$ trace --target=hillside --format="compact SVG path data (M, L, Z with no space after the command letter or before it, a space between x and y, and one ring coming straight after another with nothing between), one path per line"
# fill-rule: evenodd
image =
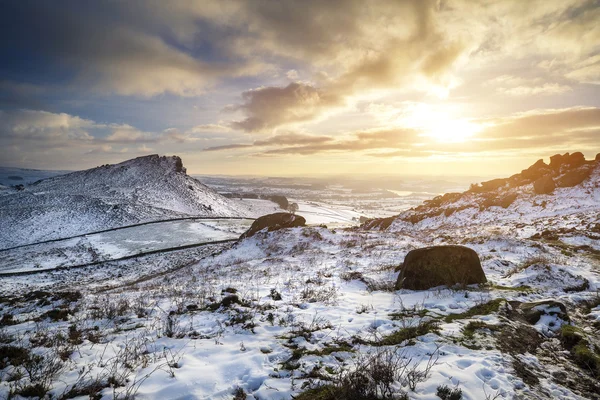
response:
M137 252L127 236L144 239L165 234L169 242L185 235L183 225L145 227L3 252L7 268L28 272L0 275L1 348L8 356L0 361L0 373L11 378L0 381L0 398L22 393L66 399L87 396L96 398L227 399L285 400L290 399L487 399L600 399L600 225L600 169L596 161L584 161L576 154L557 157L548 165L542 162L510 178L474 185L464 193L444 195L392 218L368 221L362 229L312 226L265 231L235 241L117 260L115 256ZM476 253L486 280L475 284L441 285L420 290L397 286L413 252L434 245L461 245ZM41 258L57 265L72 265L78 260L111 260L90 265L45 271L35 265ZM536 182L550 178L556 187L538 194ZM565 176L579 175L580 182L565 184ZM26 374L35 367L45 374ZM210 226L225 234L215 220ZM442 262L451 264L450 257L441 257Z
M181 159L175 155L171 157L152 155L129 160L115 165L105 165L88 170L75 172L35 182L19 191L4 191L0 199L0 247L4 248L16 245L57 238L153 220L190 216L238 217L247 215L248 211L232 200L225 198L187 174Z
M368 220L361 227L368 230L374 229L395 232L437 229L448 226L478 229L495 225L510 226L514 233L524 237L554 229L566 229L599 230L600 215L598 205L600 201L600 155L594 160L585 160L582 153L567 154L552 156L548 165L541 159L527 169L506 179L496 179L478 184L473 184L469 190L461 193L449 193L436 197L393 217Z

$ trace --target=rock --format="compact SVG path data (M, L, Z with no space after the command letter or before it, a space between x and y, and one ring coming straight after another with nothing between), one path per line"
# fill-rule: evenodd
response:
M554 181L551 176L547 175L542 177L538 179L534 182L534 192L537 194L551 194L554 190L556 187L556 185Z
M186 168L183 167L183 163L181 158L178 156L172 156L172 157L175 162L175 172L180 172L186 174Z
M572 154L566 159L564 164L569 166L571 168L576 168L584 164L585 162L585 156L580 152L576 152Z
M397 216L391 216L393 217L379 218L369 219L362 223L361 228L369 230L379 230L384 231L396 220Z
M249 230L244 233L240 238L241 239L247 238L253 236L258 232L266 228L269 232L281 229L295 227L305 226L306 221L304 217L288 213L276 213L262 216L254 221Z
M503 208L507 208L516 200L518 196L517 193L512 193L506 195L499 199L499 201L497 205Z
M592 169L587 166L583 168L574 169L567 172L556 180L556 185L559 187L572 187L580 184L584 181L592 174Z
M555 155L550 157L550 168L557 170L560 169L561 166L569 155L569 152L564 155L557 154Z
M598 153L595 158L596 163L597 162L600 162L600 153Z
M396 289L403 288L417 290L424 290L441 285L452 286L457 284L463 285L483 283L487 281L478 256L474 250L463 246L448 245L446 246L436 246L412 250L406 255L401 272L396 283Z
M564 304L554 300L543 300L543 301L525 303L519 304L519 310L527 322L534 325L538 322L543 315L547 315L559 318L568 323L570 320L567 310Z
M490 207L495 206L504 208L508 208L517 198L519 196L515 193L511 193L507 194L501 194L497 196L491 196L487 198L482 202L480 206L480 210L485 210Z
M480 193L493 191L504 186L508 183L508 179L493 179L495 180L485 181L487 182L482 182L480 187L476 190L475 191Z
M534 164L528 168L522 171L520 175L521 180L535 180L549 173L550 169L548 165L544 163L545 162L541 159Z

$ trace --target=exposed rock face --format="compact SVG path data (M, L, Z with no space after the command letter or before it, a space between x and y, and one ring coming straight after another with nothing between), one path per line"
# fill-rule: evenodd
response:
M596 163L597 162L600 162L600 153L598 153L595 158Z
M482 211L494 206L498 207L507 208L517 199L517 193L510 193L506 194L504 193L500 193L496 195L496 193L488 193L481 203L479 209Z
M513 183L520 183L524 181L530 180L536 180L551 172L550 167L541 159L534 164L520 173L512 177Z
M391 216L393 217L379 218L369 219L365 221L362 225L363 230L364 229L373 229L384 230L388 228L393 223L396 218L397 217Z
M557 187L572 187L578 185L584 181L590 176L592 172L592 168L586 167L582 167L568 171L564 175L557 179Z
M567 153L564 155L557 154L555 155L550 157L550 168L557 170L561 167L560 166L564 163L566 157L568 157L569 153Z
M584 164L585 162L585 156L580 152L576 152L570 155L569 155L567 159L565 160L565 164L569 166L571 168L576 168Z
M556 187L556 185L554 181L551 176L547 175L542 177L538 179L534 182L534 192L537 194L551 194L554 190Z
M276 213L272 214L266 215L255 220L250 229L243 234L240 239L248 238L253 236L258 232L266 228L270 231L280 230L278 229L297 227L305 226L306 221L304 217L288 213Z
M425 290L434 287L443 285L452 286L457 284L462 285L485 283L487 280L481 266L480 259L475 251L463 246L450 245L446 246L436 246L418 249L410 251L405 258L401 272L396 283L396 289Z
M183 163L181 158L177 156L172 156L172 157L175 162L175 172L181 172L185 174L187 171L186 172L186 168L183 167Z

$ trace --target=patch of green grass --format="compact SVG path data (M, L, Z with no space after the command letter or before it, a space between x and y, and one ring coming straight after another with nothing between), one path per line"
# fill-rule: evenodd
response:
M572 354L577 364L584 368L586 368L596 377L600 378L600 356L590 349L589 345L587 340L581 340L578 344L574 346L572 350Z
M306 349L302 348L296 348L292 350L292 354L290 358L289 358L284 362L282 363L281 368L286 370L290 370L291 371L299 368L300 367L300 363L298 362L302 356L306 354Z
M524 285L513 287L504 286L500 285L496 285L492 284L491 286L490 284L490 288L498 290L512 291L523 292L530 292L534 290L529 286L525 285Z
M417 317L423 318L424 317L429 314L429 310L425 309L405 309L405 310L398 312L388 314L391 320L402 320L406 318Z
M354 352L353 347L349 344L344 342L340 342L340 343L328 345L321 350L314 350L305 353L308 355L325 356L330 355L335 352Z
M497 327L493 325L490 325L482 321L470 321L466 326L462 328L462 332L464 336L468 339L472 339L474 336L476 330L481 329L488 329L492 331L498 330L497 329Z
M331 385L326 385L315 388L309 389L292 398L295 400L335 400L339 398L335 386Z
M372 345L379 346L391 346L400 344L405 341L413 339L431 332L437 333L439 330L439 325L438 321L432 320L431 321L421 322L417 326L402 328L395 332L394 332L378 341L371 343Z
M583 330L577 327L569 325L562 325L560 332L560 338L561 342L566 349L569 349L574 360L579 366L587 370L597 378L600 378L600 355L592 349L585 333Z
M486 303L475 306L463 313L451 314L445 317L445 322L449 323L455 321L453 320L471 318L478 315L488 315L498 311L501 304L506 299L500 298L499 299L495 299Z
M560 340L564 347L570 350L585 338L585 334L582 329L575 326L569 325L562 325L560 329Z

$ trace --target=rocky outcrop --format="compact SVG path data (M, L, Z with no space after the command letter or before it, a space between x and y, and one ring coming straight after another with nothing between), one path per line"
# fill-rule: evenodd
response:
M596 157L596 161L586 160L582 152L555 154L550 159L550 164L546 164L543 159L538 160L528 168L517 174L505 179L495 179L476 184L472 184L467 191L460 193L448 193L425 201L420 205L405 211L394 217L368 220L360 228L365 229L389 230L396 226L402 226L402 223L394 224L394 220L415 224L425 220L437 219L437 223L442 223L443 219L461 213L467 217L476 218L475 209L482 213L494 207L509 208L523 199L529 200L529 194L542 195L554 194L557 188L563 188L581 185L591 177L594 171L600 168L600 154ZM533 204L538 204L534 199Z
M542 177L538 179L534 182L534 192L537 194L551 194L554 190L556 188L556 184L551 176L547 175Z
M497 207L508 208L518 197L516 193L509 193L507 194L501 193L497 196L489 196L483 200L480 206L480 210L484 210L490 207L496 206Z
M522 184L537 180L542 177L551 173L551 168L541 159L525 170L524 170L519 174L513 176L511 180L513 184Z
M370 230L374 229L381 230L387 230L397 217L393 216L392 217L380 218L368 219L360 226L364 229Z
M405 258L400 274L396 283L396 289L426 290L433 287L445 285L450 286L483 283L487 281L478 256L474 250L463 246L448 245L423 248L410 251Z
M550 157L550 167L555 170L573 169L585 164L586 163L585 156L580 152L571 153L566 153L562 155L558 154Z
M273 214L265 215L255 220L248 231L241 235L240 239L251 237L261 230L265 229L269 232L286 228L298 227L305 226L306 222L305 218L301 216L288 213L275 213Z
M593 168L587 166L582 166L576 169L570 170L563 175L557 178L557 187L572 187L580 184L584 181L591 175Z

